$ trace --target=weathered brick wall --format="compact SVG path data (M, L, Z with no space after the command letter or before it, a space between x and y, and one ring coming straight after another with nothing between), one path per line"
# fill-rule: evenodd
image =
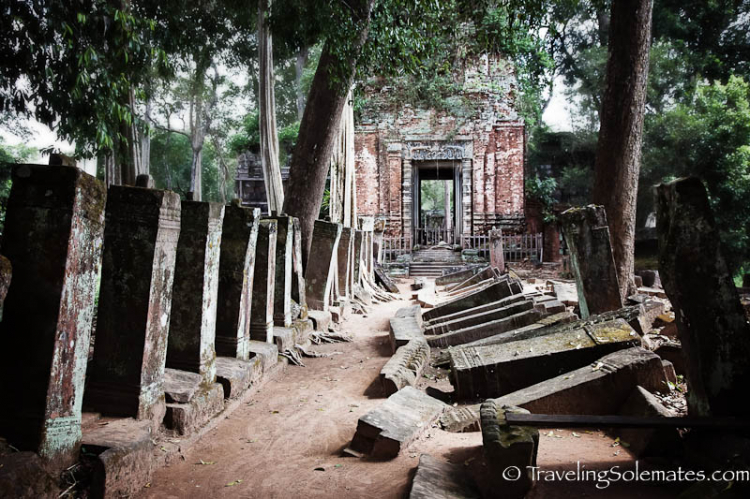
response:
M510 66L501 57L484 56L467 62L462 73L455 75L464 90L454 99L462 105L449 106L454 112L415 108L408 104L398 104L398 88L383 85L382 78L366 89L367 102L356 127L356 158L358 210L359 214L385 217L388 222L387 229L390 234L410 233L410 211L413 167L440 163L455 166L463 183L462 192L456 192L456 203L463 212L463 234L484 233L494 226L519 227L524 221L524 159L525 145L524 124L513 108L513 95L516 90L516 83Z

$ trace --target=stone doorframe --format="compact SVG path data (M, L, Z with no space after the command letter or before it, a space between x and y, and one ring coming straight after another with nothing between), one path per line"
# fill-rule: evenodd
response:
M451 139L422 137L411 139L407 137L401 149L402 153L402 224L404 238L413 245L413 230L417 223L418 207L414 207L414 200L418 199L416 192L419 183L415 181L415 161L436 160L460 161L460 173L456 177L454 185L455 194L461 193L461 203L456 203L457 222L456 231L460 230L462 235L470 235L472 224L472 191L473 143L470 137L458 136Z

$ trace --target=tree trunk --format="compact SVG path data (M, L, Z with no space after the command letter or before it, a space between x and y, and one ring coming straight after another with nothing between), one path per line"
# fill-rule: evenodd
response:
M452 184L450 181L443 181L444 187L444 224L447 231L451 231L452 225L450 195Z
M634 286L633 279L636 204L648 73L651 24L652 0L614 0L612 7L606 79L601 112L601 123L597 147L593 201L605 207L610 230L621 295L624 300Z
M295 69L295 77L296 103L298 120L302 119L304 111L306 99L306 96L302 88L302 80L304 69L308 59L309 53L309 49L306 47L302 47L298 53L296 58Z
M302 240L303 262L307 263L314 222L320 210L333 144L338 135L342 112L346 101L349 84L354 76L357 59L341 60L330 49L326 41L312 84L300 126L300 131L291 161L289 185L286 195L284 209L286 214L300 218ZM362 20L363 26L360 32L353 35L352 45L353 53L358 55L367 38L370 21L370 14L375 0L360 0L356 2L349 2L354 18ZM335 84L331 80L330 74L343 66L348 69L348 82Z

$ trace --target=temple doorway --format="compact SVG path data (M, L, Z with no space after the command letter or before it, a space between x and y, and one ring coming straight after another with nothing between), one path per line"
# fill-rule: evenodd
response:
M461 232L460 202L456 202L456 193L461 191L461 163L453 161L425 160L423 161L414 161L414 211L413 215L414 241L414 246L427 247L434 246L442 242L455 245Z

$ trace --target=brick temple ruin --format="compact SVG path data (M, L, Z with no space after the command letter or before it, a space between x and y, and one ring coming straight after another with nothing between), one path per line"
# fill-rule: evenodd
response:
M387 233L392 236L402 236L408 241L419 241L415 236L422 228L420 185L424 180L442 180L451 182L455 204L451 217L453 230L447 243L460 243L462 236L488 233L491 228L523 229L525 216L524 181L525 133L523 121L515 109L514 96L518 90L511 65L499 55L486 55L465 60L453 77L460 87L454 99L461 104L462 112L418 108L398 102L398 89L383 79L368 80L365 90L365 106L356 125L356 184L358 213L385 219Z

